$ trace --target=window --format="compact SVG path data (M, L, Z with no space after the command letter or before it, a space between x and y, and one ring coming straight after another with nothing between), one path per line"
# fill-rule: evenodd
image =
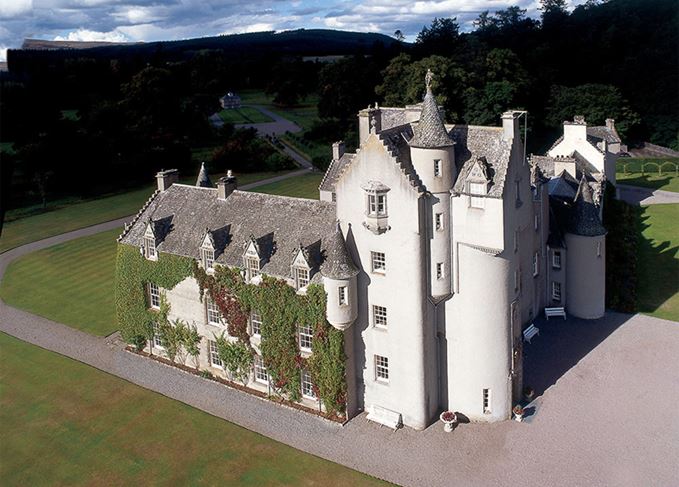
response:
M552 299L555 301L561 301L561 283L553 280L552 285Z
M597 242L597 247L596 251L597 253L597 257L601 257L601 252L602 248L601 246L601 242Z
M517 207L521 205L522 203L520 196L520 181L515 181L516 205Z
M368 211L369 215L386 216L387 212L387 199L386 194L369 194L368 196L369 206Z
M254 336L261 336L261 330L262 320L260 315L256 311L252 311L250 316L251 330L251 334Z
M434 160L434 176L437 177L441 177L441 161L439 160Z
M387 327L387 308L382 306L373 305L373 325L381 327Z
M216 342L208 339L209 352L209 356L210 366L218 368L223 368L223 364L221 359L219 356L218 347Z
M491 389L483 389L483 413L485 414L489 414L491 413L490 402L491 397L490 390Z
M483 198L487 193L487 187L486 183L479 183L469 182L470 203L470 207L477 208L484 208L485 202L485 198Z
M519 291L521 282L521 273L520 268L519 268L515 270L514 275L515 287L515 291Z
M333 192L331 197L332 201L332 202L336 202L337 201L337 197L336 193Z
M552 267L556 269L560 269L561 267L561 251L555 251L557 250L553 251L552 260Z
M379 273L386 273L386 265L385 254L381 252L371 252L372 272Z
M221 317L219 309L214 301L210 297L206 296L206 300L207 320L209 324L217 325L221 325Z
M254 360L254 373L255 381L261 383L268 384L269 380L268 373L263 361L262 357L255 355Z
M159 324L154 322L153 325L153 346L160 349L164 349L162 343Z
M533 258L533 277L534 277L538 276L539 272L539 252L535 252Z
M388 382L389 380L388 358L382 356L376 355L374 356L375 364L375 374L376 380L381 381Z
M347 287L345 286L340 286L338 289L338 302L340 306L344 306L348 305L348 300Z
M540 215L536 213L534 216L534 229L537 231L539 229Z
M203 248L201 251L201 258L204 269L212 269L213 267L215 254L213 249Z
M155 237L144 237L145 257L148 259L155 259L157 258Z
M153 283L148 283L148 290L150 307L153 309L160 309L160 304L161 304L159 287Z
M311 376L307 370L303 369L301 373L301 383L302 395L307 398L316 400L316 395L314 390L314 386L312 381Z
M443 230L444 226L443 218L443 214L441 213L436 213L435 216L435 228L438 232L439 231Z
M444 277L444 272L443 263L436 263L436 275L437 279L443 279Z
M259 259L256 257L246 257L246 261L247 275L249 279L251 279L259 275L260 271Z
M309 284L309 269L299 268L294 268L295 280L295 285L298 290L305 287Z
M533 189L533 200L535 201L539 201L540 199L540 187L538 182L537 184Z
M518 229L517 228L514 232L514 252L518 252L519 248L519 243L520 233Z
M309 325L300 325L298 328L299 341L299 345L300 349L304 351L311 352L312 349L313 331L312 327Z

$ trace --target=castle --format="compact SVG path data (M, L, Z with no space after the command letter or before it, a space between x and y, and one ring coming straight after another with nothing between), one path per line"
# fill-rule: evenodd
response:
M427 78L424 102L403 108L370 107L358 113L360 145L355 153L345 153L343 143L333 144L333 159L320 185L320 201L238 191L234 177L221 178L214 189L203 169L195 186L176 184L176 171L160 171L157 191L119 238L120 245L136 247L151 262L163 253L191 258L208 272L220 266L240 269L245 282L259 286L264 275L280 278L302 295L310 285L322 285L326 295L327 322L343 334L344 343L347 417L366 411L379 420L381 411L398 418L398 422L418 430L429 426L441 410L459 411L474 421L492 422L507 419L522 390L523 331L545 307L563 307L568 314L590 320L604 315L605 285L605 230L601 221L602 184L614 177L616 151L620 143L612 121L605 127L588 127L582 118L564 124L564 135L545 156L526 157L520 121L523 111L502 113L502 127L446 125ZM188 276L170 290L148 281L146 290L149 308L159 309L162 295L168 301L170 317L194 323L201 336L200 367L223 374L213 337L225 331L225 320L212 300L202 296L195 278ZM265 392L270 388L266 369L267 357L261 355L261 314L251 309L247 333L255 356L248 387ZM322 410L309 372L301 368L301 403ZM298 323L297 343L301 357L312 355L313 330L310 323ZM163 348L155 336L146 348Z

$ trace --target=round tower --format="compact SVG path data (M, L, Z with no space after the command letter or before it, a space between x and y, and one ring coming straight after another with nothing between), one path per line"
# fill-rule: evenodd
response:
M450 193L457 175L454 152L454 142L445 127L431 88L432 73L428 70L426 80L426 92L419 121L409 142L412 165L431 195L428 199L427 213L429 221L426 227L430 229L430 257L429 261L430 283L432 297L439 298L449 295L451 291L450 232Z
M594 203L591 188L583 175L572 207L565 237L567 251L566 268L566 300L568 312L576 317L586 319L594 319L602 317L605 311L605 239L606 231L599 217L599 212Z
M326 296L326 313L328 322L334 327L340 330L344 330L350 327L356 319L358 314L357 281L358 269L353 262L347 251L344 238L338 221L335 230L328 238L324 246L326 251L326 260L321 269Z

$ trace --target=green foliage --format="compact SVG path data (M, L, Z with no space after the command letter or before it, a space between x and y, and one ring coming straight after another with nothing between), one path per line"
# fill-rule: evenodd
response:
M452 53L459 39L459 26L455 18L435 18L429 27L423 27L416 39L416 47L431 54L439 54L444 55Z
M182 338L182 343L183 347L187 354L193 358L195 368L199 368L199 361L200 347L201 337L195 325L191 325L189 326L185 326L184 331Z
M116 289L115 294L117 319L122 338L129 343L134 343L138 336L142 336L149 340L153 335L153 323L160 319L159 312L150 309L147 300L147 283L154 283L164 289L171 289L184 279L192 275L193 260L185 257L161 253L157 261L146 260L141 254L138 248L124 244L119 244L116 265Z
M253 352L249 345L239 341L233 342L228 340L223 333L219 336L214 336L217 346L219 356L223 363L224 368L228 371L232 379L237 380L246 385L248 381L250 372L253 362Z
M229 371L235 376L251 366L252 358L246 320L250 311L255 310L262 319L260 347L264 363L270 376L272 388L293 402L301 399L301 372L305 367L309 371L317 393L329 414L343 414L346 402L345 362L343 334L329 325L326 320L326 296L322 286L309 285L306 295L299 295L285 281L264 275L259 286L246 284L239 269L217 266L214 275L208 274L194 263L194 274L202 293L206 292L217 305L229 324L229 335L239 337L239 342L229 344L224 337L216 337L221 358ZM312 355L307 361L302 357L298 346L297 327L301 324L312 325L314 332L312 343Z

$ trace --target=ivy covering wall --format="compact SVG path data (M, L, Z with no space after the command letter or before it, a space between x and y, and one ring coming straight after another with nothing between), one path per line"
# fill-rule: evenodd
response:
M247 328L249 314L254 309L262 318L260 347L263 360L271 379L271 383L275 390L294 402L301 399L301 372L305 368L311 376L316 395L322 400L328 414L343 414L346 403L345 358L343 333L330 325L326 320L326 297L324 289L318 285L309 285L306 295L299 295L285 281L268 276L262 276L262 282L258 285L247 284L238 269L218 266L213 275L208 274L194 262L194 275L198 281L202 296L206 292L217 305L228 324L229 335L238 337L241 342L250 348L250 339ZM297 327L303 324L312 326L314 332L312 342L312 355L308 358L302 357L298 344Z
M207 294L215 302L226 322L228 335L238 338L238 350L226 350L225 343L220 348L232 355L232 361L240 370L248 361L244 349L253 357L255 352L252 348L248 331L250 311L255 310L262 318L260 350L274 391L292 401L301 400L301 372L305 368L311 376L316 395L324 404L328 414L343 415L346 407L346 392L344 341L343 333L326 322L326 296L322 285L309 285L306 295L299 295L285 281L264 275L260 285L252 285L245 282L239 269L218 266L213 274L207 274L193 259L160 253L157 261L146 260L137 247L121 244L118 247L116 293L117 319L123 339L132 344L144 343L153 338L153 323L159 321L159 312L149 309L147 283L153 283L166 290L172 289L183 280L192 276L198 281L201 299ZM303 358L298 345L297 326L302 324L313 326L312 356Z
M153 335L153 323L158 320L158 313L149 309L147 290L147 283L153 283L165 289L172 289L184 279L193 275L193 260L189 258L167 254L159 254L158 261L149 261L140 253L139 248L124 244L118 244L116 267L116 285L115 294L117 319L122 338L129 343L138 344L141 336L146 340L150 340Z

